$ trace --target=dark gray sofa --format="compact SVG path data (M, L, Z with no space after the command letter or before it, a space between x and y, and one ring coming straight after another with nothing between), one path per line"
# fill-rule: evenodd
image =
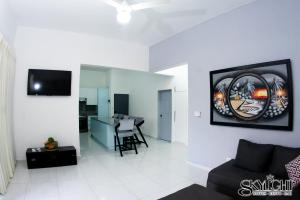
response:
M248 141L240 140L236 158L235 160L231 160L210 171L207 183L207 187L221 193L231 196L236 200L300 200L300 187L293 190L293 195L288 197L280 196L275 196L273 197L269 196L261 197L257 196L245 197L241 197L238 193L241 181L246 179L257 180L255 179L266 180L267 175L272 174L277 179L289 179L284 165L300 155L300 148L291 148L274 145L255 144ZM261 161L262 158L266 161Z

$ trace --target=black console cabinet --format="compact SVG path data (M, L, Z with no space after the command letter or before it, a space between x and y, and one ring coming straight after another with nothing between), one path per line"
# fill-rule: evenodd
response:
M77 158L76 151L75 147L71 146L67 146L65 147L60 147L56 150L51 151L47 151L43 148L39 151L36 150L36 148L28 148L26 152L27 163L28 169L42 168L51 167L65 166L72 165L76 165L77 163Z

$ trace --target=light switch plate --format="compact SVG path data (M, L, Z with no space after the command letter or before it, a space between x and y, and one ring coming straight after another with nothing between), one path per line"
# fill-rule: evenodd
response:
M201 118L201 112L199 111L194 111L193 115L195 116L193 117L197 117Z

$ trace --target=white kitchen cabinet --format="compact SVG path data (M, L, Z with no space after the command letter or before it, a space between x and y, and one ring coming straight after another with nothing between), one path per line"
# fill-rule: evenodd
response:
M87 100L87 105L96 105L98 104L98 100L96 99L98 99L97 88L80 88L80 97L88 99Z

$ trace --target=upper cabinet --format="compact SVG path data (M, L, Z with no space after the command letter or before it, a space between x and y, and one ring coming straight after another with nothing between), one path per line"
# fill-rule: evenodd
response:
M80 94L79 96L83 98L86 98L87 100L87 105L96 105L98 104L97 99L97 88L80 88Z

